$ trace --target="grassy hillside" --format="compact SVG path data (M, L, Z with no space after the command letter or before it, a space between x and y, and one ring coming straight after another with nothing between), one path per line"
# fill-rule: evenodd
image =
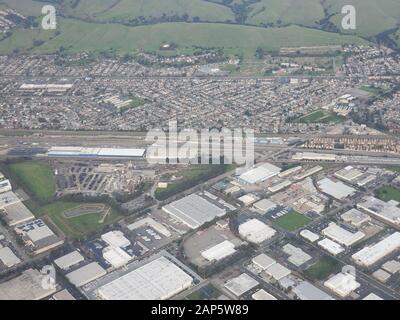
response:
M304 0L300 1L296 0L262 0L250 6L251 10L248 16L247 22L251 24L266 25L273 23L275 25L297 24L307 26L317 26L317 22L324 18L324 9L319 0Z
M357 17L357 28L355 32L360 35L367 37L376 35L390 29L395 28L398 23L400 23L400 1L396 0L382 0L378 1L374 0L352 0L351 3L356 9ZM338 26L341 31L341 22L342 18L341 9L344 5L350 4L348 0L326 0L326 5L329 15L333 13L333 16L330 20Z
M131 27L115 24L101 24L89 23L67 19L59 21L58 36L54 31L34 30L18 30L10 37L0 42L0 54L6 54L12 52L15 47L20 48L21 52L47 53L56 52L62 45L67 52L90 51L98 52L112 50L118 53L131 53L139 50L156 51L164 41L172 41L176 43L180 52L192 52L195 46L205 47L224 48L226 53L242 54L248 57L253 57L256 48L260 46L268 50L276 50L284 46L304 46L327 45L350 43L365 43L362 39L352 36L344 36L312 29L293 26L282 28L264 28L226 24L200 23L168 23L145 26ZM38 45L37 40L41 40L44 44ZM36 47L32 46L36 41Z
M136 18L142 17L147 20L156 19L163 17L168 17L188 15L188 19L192 20L196 16L199 20L206 21L219 21L234 20L233 12L228 8L219 4L207 2L200 0L109 0L85 0L80 2L75 8L67 7L66 14L81 17L89 17L99 21L117 21L128 22Z

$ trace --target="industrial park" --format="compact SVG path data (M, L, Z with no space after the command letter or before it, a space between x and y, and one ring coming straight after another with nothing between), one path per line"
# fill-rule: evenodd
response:
M156 1L73 1L21 0L20 6L8 0L0 1L0 301L102 301L143 301L143 305L131 304L128 308L158 316L182 317L190 312L205 315L246 315L254 304L264 309L278 301L341 301L400 300L400 61L398 23L373 34L341 31L335 23L341 8L334 7L331 0L304 3L285 0L279 6L269 0L232 1L187 0L167 10L175 0L161 4ZM310 11L311 3L316 2L322 11L310 22L285 20L286 11ZM59 28L48 32L39 22L47 12L36 12L44 4L55 10ZM203 41L214 32L217 43L183 45L179 33L183 27L191 30L185 41ZM229 46L224 41L229 28L250 29L246 35ZM99 47L92 42L94 24L106 43ZM208 15L218 8L230 12L224 21ZM127 38L122 48L118 38L107 33L124 31ZM134 44L128 44L129 35L141 31ZM31 43L21 46L20 31ZM173 25L176 31L151 31ZM200 36L196 29L213 28ZM302 34L286 36L298 27ZM273 38L260 35L276 31ZM280 18L271 23L269 14ZM130 16L133 10L140 12L140 16ZM233 305L231 312L220 308Z

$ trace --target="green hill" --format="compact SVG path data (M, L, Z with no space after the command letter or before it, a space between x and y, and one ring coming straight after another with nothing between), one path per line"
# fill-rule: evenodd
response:
M118 53L132 53L139 50L152 51L157 51L163 42L176 42L179 52L190 53L197 47L210 48L223 48L226 53L242 54L248 57L252 57L259 46L267 50L278 50L282 47L297 46L334 45L349 43L365 43L365 41L355 36L347 36L294 26L279 28L265 28L228 24L202 23L170 23L133 27L125 26L118 24L102 24L88 23L76 20L67 19L59 21L58 31L30 30L16 30L12 36L0 42L0 54L11 53L15 48L19 48L21 52L50 53L57 51L61 46L68 52L90 51L99 52L112 50Z

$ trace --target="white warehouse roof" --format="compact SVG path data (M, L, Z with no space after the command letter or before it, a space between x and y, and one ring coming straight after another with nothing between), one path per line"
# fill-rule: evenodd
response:
M359 203L357 206L362 209L371 214L387 222L395 224L400 226L400 208L395 205L394 203L390 202L386 202L371 196L367 196L363 198L363 202Z
M206 250L201 253L202 256L209 261L217 260L218 261L235 253L236 252L235 247L235 245L231 242L227 240L224 241Z
M339 254L345 250L342 246L335 242L327 238L324 239L318 242L318 245L327 251L334 255L338 255Z
M360 287L360 283L357 282L354 275L347 273L338 273L326 281L325 280L324 286L325 286L330 289L338 295L342 297L345 297L349 295L353 292L358 288Z
M118 231L111 231L102 235L100 238L110 246L123 248L128 246L132 244L131 243L124 235L121 231L117 230Z
M80 287L90 282L95 280L100 277L106 275L106 270L104 270L97 262L93 262L76 270L67 274L66 276L71 283L77 287Z
M173 202L167 205L162 208L163 210L189 227L193 229L197 228L207 222L211 221L217 217L221 217L226 213L225 209L222 209L212 203L201 197L196 194L192 194L179 200Z
M377 243L371 246L366 247L362 249L356 253L351 256L356 262L357 264L367 266L367 267L372 265L391 253L399 249L400 247L400 232L396 232Z
M328 227L322 230L322 233L326 236L339 243L348 247L354 244L359 241L365 237L364 233L360 231L353 233L341 227L335 223L331 222Z
M9 247L2 247L4 248L0 248L0 260L5 266L9 268L20 263L21 261L14 253Z
M318 182L318 186L320 187L323 192L339 200L342 200L354 194L356 191L355 189L349 186L348 186L341 182L335 182L329 179L329 178L325 178L319 181Z
M259 283L254 279L247 274L246 273L242 273L242 274L235 278L231 279L225 284L225 288L232 292L235 296L239 297L257 286L258 286Z
M274 296L267 292L263 289L260 289L252 295L252 298L255 300L278 300Z
M253 219L247 221L239 226L239 234L246 240L257 244L262 242L271 238L275 235L276 231L272 228L257 219Z
M268 163L264 163L264 164L249 170L240 175L239 178L242 181L248 184L260 183L266 180L279 174L281 170L280 168L274 165Z
M160 257L112 281L104 285L98 289L98 294L101 299L108 300L165 300L179 293L188 288L192 285L193 278L172 262L165 257Z
M75 250L70 253L59 258L55 260L54 261L55 264L62 269L65 270L69 269L70 267L75 265L83 261L84 261L84 257L77 251Z

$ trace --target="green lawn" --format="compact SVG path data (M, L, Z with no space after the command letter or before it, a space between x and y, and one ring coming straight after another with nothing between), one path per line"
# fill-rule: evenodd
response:
M384 186L376 191L376 194L378 198L382 200L387 202L391 200L394 200L400 202L400 189L397 188L392 186Z
M11 164L8 167L11 173L16 177L18 181L22 186L24 188L37 199L41 201L47 200L53 196L55 192L55 182L53 173L50 165L43 161L27 161Z
M304 271L304 275L312 280L316 281L320 281L324 280L330 275L338 270L339 263L335 260L332 258L328 256L324 256L316 263Z
M0 42L0 54L12 53L15 48L19 48L20 52L37 53L51 53L56 51L62 46L67 54L85 51L96 52L112 51L121 54L137 52L143 50L150 52L157 52L161 44L167 42L173 42L177 44L177 54L193 53L197 47L210 48L223 48L226 54L240 54L252 59L257 48L261 47L266 50L277 51L282 47L295 46L338 45L348 43L367 43L363 40L354 36L345 36L302 27L294 26L279 28L265 28L228 24L204 23L169 23L132 27L116 24L104 24L88 23L77 20L59 18L57 31L19 29L14 31L12 36ZM44 44L34 47L34 40L42 40Z
M308 224L308 223L312 220L307 217L293 210L288 213L274 220L274 224L283 229L290 231L294 231L301 227L302 227Z
M91 213L76 217L71 218L67 218L62 214L66 210L71 209L83 204L84 203L58 201L51 204L36 208L35 213L39 216L47 216L58 228L62 230L65 235L74 238L78 238L88 233L96 231L106 225L116 221L121 217L118 213L112 209L110 213L104 222L100 223L101 215L97 213Z
M345 121L346 118L329 111L323 110L318 110L316 111L311 113L307 115L303 116L293 122L306 123L339 123Z

